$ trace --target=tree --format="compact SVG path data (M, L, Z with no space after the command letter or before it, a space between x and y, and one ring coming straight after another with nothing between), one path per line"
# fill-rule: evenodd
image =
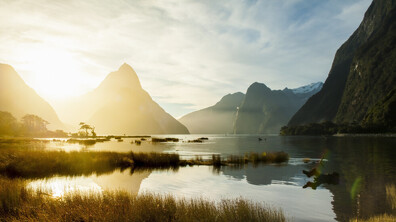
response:
M12 136L18 133L19 124L18 124L17 120L11 113L7 112L0 111L0 135L7 135Z
M28 114L22 117L22 123L24 127L27 131L34 132L44 132L48 131L46 127L49 123L49 122L45 120L38 116L32 114Z
M90 125L83 122L80 122L80 130L85 130L85 136L88 136L89 135L88 130L91 130L91 133L93 137L96 137L96 134L94 130L95 130L95 127L91 126Z
M93 137L96 137L95 127L91 127L91 133Z

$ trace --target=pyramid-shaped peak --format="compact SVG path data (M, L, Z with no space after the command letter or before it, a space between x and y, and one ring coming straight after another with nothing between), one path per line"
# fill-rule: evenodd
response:
M128 64L127 63L123 63L120 67L118 71L131 71L135 72L133 68Z
M126 87L129 88L141 88L140 82L138 77L136 73L132 67L126 63L123 63L117 71L113 72L112 72L104 79L99 87L104 88L122 88Z

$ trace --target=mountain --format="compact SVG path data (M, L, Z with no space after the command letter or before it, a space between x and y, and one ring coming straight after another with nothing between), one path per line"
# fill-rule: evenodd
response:
M306 101L310 97L319 91L322 87L322 83L318 83L312 84L295 89L272 90L264 84L255 82L248 89L240 107L236 115L235 127L234 128L234 133L241 134L272 133L278 133L281 127L287 123L290 118Z
M138 134L185 134L189 133L187 128L162 109L141 86L139 79L132 67L127 64L123 64L118 70L109 74L96 89L63 105L63 107L74 107L67 110L68 120L75 125L82 121L95 126L95 130L100 134L125 134L129 135Z
M59 129L64 129L64 125L62 123L59 119L54 109L31 88L29 87L14 69L10 65L4 64L0 64L0 111L5 111L9 112L17 118L21 119L20 118L27 114L33 114L41 117L49 122L48 128L52 130Z
M229 94L225 96L218 102L214 105L194 112L187 114L178 120L187 127L191 133L196 134L216 134L233 133L234 122L237 109L240 105L245 95L240 92L236 92L238 93Z
M291 89L294 94L301 94L313 92L315 92L319 91L317 90L322 88L323 84L322 82L318 82L314 83L311 83L311 84L296 88L292 89Z
M385 106L388 107L393 105L386 99L391 90L395 89L395 77L396 67L394 62L396 58L395 53L395 14L396 0L374 0L368 9L361 24L348 40L337 50L331 69L321 91L308 100L289 121L288 126L295 126L310 123L326 121L334 121L337 123L359 123L366 119L367 121L377 119L373 117L374 113L379 115L384 112L378 110L373 112L374 106L378 109ZM376 103L382 101L387 101L387 104L382 105Z

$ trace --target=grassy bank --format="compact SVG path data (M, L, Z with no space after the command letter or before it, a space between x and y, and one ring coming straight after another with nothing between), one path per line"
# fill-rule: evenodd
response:
M230 200L226 200L216 203L202 199L194 199L190 200L182 199L177 200L170 196L164 196L151 194L147 194L136 196L122 191L85 194L73 193L57 199L36 190L27 189L23 181L19 179L9 179L0 177L0 221L276 221L286 221L282 211L241 199Z
M199 157L191 160L181 160L178 154L157 153L153 152L149 153L139 153L131 152L127 153L105 152L92 152L74 151L72 152L37 150L6 148L0 150L0 174L9 177L40 178L58 175L89 175L93 173L100 174L112 171L119 168L126 168L130 167L139 168L177 168L181 166L191 165L211 165L217 167L228 165L238 165L251 163L255 164L262 163L278 163L287 162L289 158L288 154L283 152L265 153L260 154L254 153L248 154L244 156L232 156L223 160L219 155L213 155L211 160L203 160Z
M394 215L382 214L384 215L379 215L375 216L365 219L360 218L358 219L351 219L350 222L395 222L396 220L396 216Z
M169 168L178 166L179 156L175 154L149 153L134 153L98 152L79 152L75 151L71 152L58 151L30 150L6 149L0 151L0 174L9 177L40 178L58 175L89 175L93 173L100 174L110 172L118 168L137 167L150 167L152 168L159 167Z

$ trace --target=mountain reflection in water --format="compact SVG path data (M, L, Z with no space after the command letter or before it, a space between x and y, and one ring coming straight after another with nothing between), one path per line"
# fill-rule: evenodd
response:
M163 194L170 194L180 197L194 198L201 197L217 201L223 198L236 198L241 197L255 201L264 202L283 209L286 215L290 217L295 221L346 221L357 216L366 217L393 212L392 205L388 200L390 195L386 190L396 184L396 164L394 160L396 156L396 138L362 137L296 137L262 136L267 141L258 141L258 136L243 136L206 135L210 140L201 144L177 143L152 144L144 143L140 146L132 145L125 141L121 143L102 144L97 147L87 148L91 150L98 150L129 151L137 149L151 151L151 150L178 153L184 158L192 158L196 155L203 154L210 156L213 152L225 156L233 154L239 155L249 152L283 151L288 152L291 158L288 164L235 167L222 167L218 170L208 166L182 167L175 171L171 170L135 171L132 175L129 169L98 176L92 175L84 179L86 184L92 184L102 189L123 189L133 193L153 192ZM315 190L301 188L306 182L314 180L301 173L305 170L310 171L324 155L326 154L321 172L325 174L336 172L340 174L339 185L323 184ZM57 183L63 183L67 186L75 184L81 184L77 179L68 177L60 177L30 182L34 186L48 184L53 180ZM203 135L171 135L186 140L196 138ZM303 162L304 157L311 160L307 163Z

